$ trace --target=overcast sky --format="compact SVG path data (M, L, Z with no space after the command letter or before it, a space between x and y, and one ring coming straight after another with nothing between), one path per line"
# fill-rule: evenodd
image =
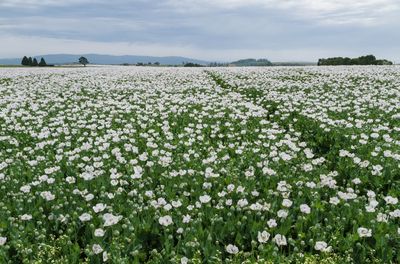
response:
M158 56L179 55L201 59L227 61L243 58L267 58L274 61L313 61L320 57L341 56L357 56L374 53L377 57L400 61L400 0L0 0L0 57L5 58L58 53L94 53L124 55L149 55Z

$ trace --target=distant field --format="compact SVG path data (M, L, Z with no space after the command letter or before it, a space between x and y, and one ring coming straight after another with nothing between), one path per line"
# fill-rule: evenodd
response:
M27 66L17 65L1 65L0 63L0 68L23 68Z
M398 199L400 192L400 67L287 67L265 68L174 68L117 67L84 68L2 68L0 74L0 263L87 263L392 263L400 263L400 208Z

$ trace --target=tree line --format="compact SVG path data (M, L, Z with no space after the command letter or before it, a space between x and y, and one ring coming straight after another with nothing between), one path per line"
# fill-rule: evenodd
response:
M379 60L373 55L368 55L364 56L361 56L357 58L340 57L336 57L323 59L319 59L318 62L318 66L322 66L343 65L393 65L393 62L389 61L385 59L379 59Z
M26 66L40 66L38 67L53 66L51 65L47 65L47 64L43 57L41 59L39 63L36 58L35 58L24 56L21 62L21 65Z

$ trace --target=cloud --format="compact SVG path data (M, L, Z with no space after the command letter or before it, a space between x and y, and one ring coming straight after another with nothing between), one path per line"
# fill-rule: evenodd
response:
M137 54L157 56L185 56L195 58L207 59L212 61L217 60L228 61L245 57L256 57L262 54L275 54L275 58L282 58L287 59L291 58L296 54L303 54L304 56L295 56L300 60L306 60L310 54L316 51L292 50L282 50L278 53L272 50L248 49L227 49L223 50L215 49L210 49L204 50L200 48L188 45L186 46L167 46L162 43L158 44L118 42L100 42L76 40L35 37L24 37L6 36L1 39L3 45L9 47L8 51L0 50L0 57L18 57L22 55L21 50L23 50L23 54L32 55L39 55L59 53L68 53L75 54L94 53L120 55L133 54Z
M300 19L309 20L313 20L317 22L328 24L350 24L371 25L384 22L387 19L386 14L397 15L396 12L400 10L400 1L396 0L304 0L168 0L168 4L183 12L191 11L196 12L211 10L214 8L229 10L252 7L255 8L261 8L265 10L278 10L285 11L287 15Z
M355 56L371 53L391 59L399 50L400 36L397 27L400 23L398 15L400 1L396 0L246 0L100 0L0 0L0 56L7 57L24 55L28 51L32 54L65 52L80 53L92 52L116 54L181 55L216 60L229 60L244 57L265 57L275 60L313 60L321 56Z
M2 0L0 3L0 7L9 8L17 8L21 9L28 8L37 8L49 6L65 6L77 4L88 3L91 1L87 0ZM99 2L98 0L95 2Z
M81 54L88 53L94 53L120 55L135 54L144 54L156 56L173 55L196 55L196 49L189 46L166 46L162 44L135 43L123 42L109 42L89 41L69 39L50 38L40 37L8 36L4 36L0 38L3 45L9 48L7 50L1 49L0 52L0 57L8 57L21 56L23 54L33 55L35 54L39 55L61 53Z

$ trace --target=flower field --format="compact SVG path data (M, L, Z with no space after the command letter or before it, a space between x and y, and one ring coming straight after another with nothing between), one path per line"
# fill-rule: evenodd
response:
M400 263L400 67L358 67L188 68L110 67L0 69L0 263L305 263Z

